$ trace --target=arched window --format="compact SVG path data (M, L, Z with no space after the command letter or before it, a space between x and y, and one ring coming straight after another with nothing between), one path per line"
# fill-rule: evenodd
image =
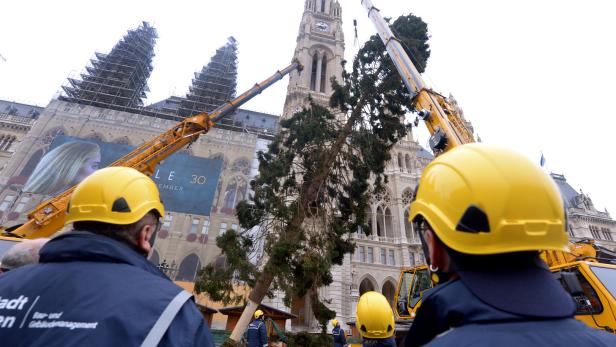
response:
M388 238L392 238L394 237L393 232L393 224L391 211L389 208L385 208L384 216L385 234Z
M408 154L406 154L405 157L406 171L410 173L412 168L410 155Z
M403 157L401 153L398 153L398 166L400 171L402 172L404 167L403 164Z
M412 224L411 223L409 220L409 209L407 206L404 210L404 218L405 234L408 241L411 241Z
M316 91L317 68L318 64L318 57L316 53L315 52L312 59L313 59L312 63L311 72L310 89Z
M360 295L362 295L367 292L369 291L373 291L375 290L375 286L369 278L366 278L361 281L359 288Z
M327 78L326 79L327 73L326 75L327 65L327 60L325 55L324 54L322 58L321 69L320 89L320 92L325 93L326 84Z
M382 293L387 299L387 300L392 308L394 307L395 289L395 285L389 280L384 283L384 284L382 288Z
M237 176L230 180L224 193L223 206L221 212L231 214L235 213L235 206L241 201L245 200L248 186L244 178Z
M178 270L178 273L175 279L177 281L187 281L194 282L197 272L200 268L200 260L196 254L192 253L183 259Z
M325 6L326 0L321 0L321 12L325 12Z
M377 236L382 237L380 236L385 236L385 219L383 211L383 209L379 206L377 209L376 221L377 227Z

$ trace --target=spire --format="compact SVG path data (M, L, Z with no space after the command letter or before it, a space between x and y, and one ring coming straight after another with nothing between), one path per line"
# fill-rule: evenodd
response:
M208 65L204 66L201 72L196 73L185 99L181 103L178 112L180 116L187 117L202 112L210 112L229 100L235 97L237 80L237 42L233 37L229 37L227 43L216 51L215 55L211 59Z
M60 96L61 100L107 108L118 109L134 108L143 106L143 101L148 91L147 82L152 70L152 59L154 55L154 46L157 35L156 29L145 21L137 28L129 31L113 48L109 54L95 53L95 57L91 61L91 65L86 66L86 72L81 74L81 79L68 78L68 85L63 86L64 94Z

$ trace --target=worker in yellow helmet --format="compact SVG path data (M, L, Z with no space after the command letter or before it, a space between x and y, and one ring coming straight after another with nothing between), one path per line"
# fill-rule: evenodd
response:
M345 333L343 329L341 329L340 325L337 319L333 319L331 322L333 329L332 328L333 343L333 347L344 347L348 346L347 343Z
M575 304L571 297L562 287L539 257L539 250L566 250L568 242L564 205L556 185L548 174L525 157L510 150L483 144L467 144L454 149L438 157L425 169L410 207L410 219L415 230L419 232L427 263L437 286L424 293L422 304L404 341L405 346L601 346L616 346L616 336L595 330L574 319Z
M0 297L9 304L0 306L0 317L13 317L9 322L3 321L0 337L3 346L27 346L31 347L54 346L214 346L211 334L190 294L175 284L147 259L154 246L154 242L164 211L156 185L151 179L134 169L123 167L110 167L95 172L83 180L71 194L66 217L67 224L72 223L72 230L55 237L44 245L40 251L39 264L26 266L7 272L0 281Z
M367 347L396 347L394 336L395 328L395 322L392 309L388 301L381 293L370 291L363 294L360 298L357 306L356 327L362 337L362 346Z
M268 347L268 342L267 329L265 323L265 318L263 310L257 309L254 314L254 320L249 324L247 332L247 337L248 347Z

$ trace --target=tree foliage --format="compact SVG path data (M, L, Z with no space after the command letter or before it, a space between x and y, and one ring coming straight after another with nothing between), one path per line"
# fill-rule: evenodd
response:
M260 281L271 290L281 290L285 295L285 303L290 306L292 298L309 296L315 316L323 326L336 315L317 296L317 289L332 284L331 266L342 264L345 255L353 252L355 246L349 236L360 229L370 233L369 210L371 195L382 191L386 182L385 165L390 159L390 149L405 134L404 115L409 112L410 96L390 60L380 39L374 35L359 51L349 72L343 71L341 83L332 78L333 94L328 108L309 98L306 107L289 118L281 121L281 131L270 145L268 152L258 152L259 174L250 184L254 194L249 201L240 202L237 207L237 215L243 231L230 230L217 238L217 244L227 258L227 266L222 268L209 264L200 273L196 286L197 292L206 292L213 299L228 303L238 299L233 292L233 281L240 281L252 287ZM407 15L397 19L392 26L410 55L415 57L422 72L429 55L427 25L418 17ZM257 262L250 259L251 255L260 254L263 249L263 257Z

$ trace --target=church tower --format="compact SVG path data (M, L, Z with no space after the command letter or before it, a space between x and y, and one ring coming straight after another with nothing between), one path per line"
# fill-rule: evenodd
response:
M342 68L341 63L344 58L344 37L342 28L341 7L337 0L306 0L298 35L294 56L305 67L300 74L296 71L291 73L282 117L287 118L301 109L309 95L317 102L327 105L332 91L330 80L332 76L342 83Z

